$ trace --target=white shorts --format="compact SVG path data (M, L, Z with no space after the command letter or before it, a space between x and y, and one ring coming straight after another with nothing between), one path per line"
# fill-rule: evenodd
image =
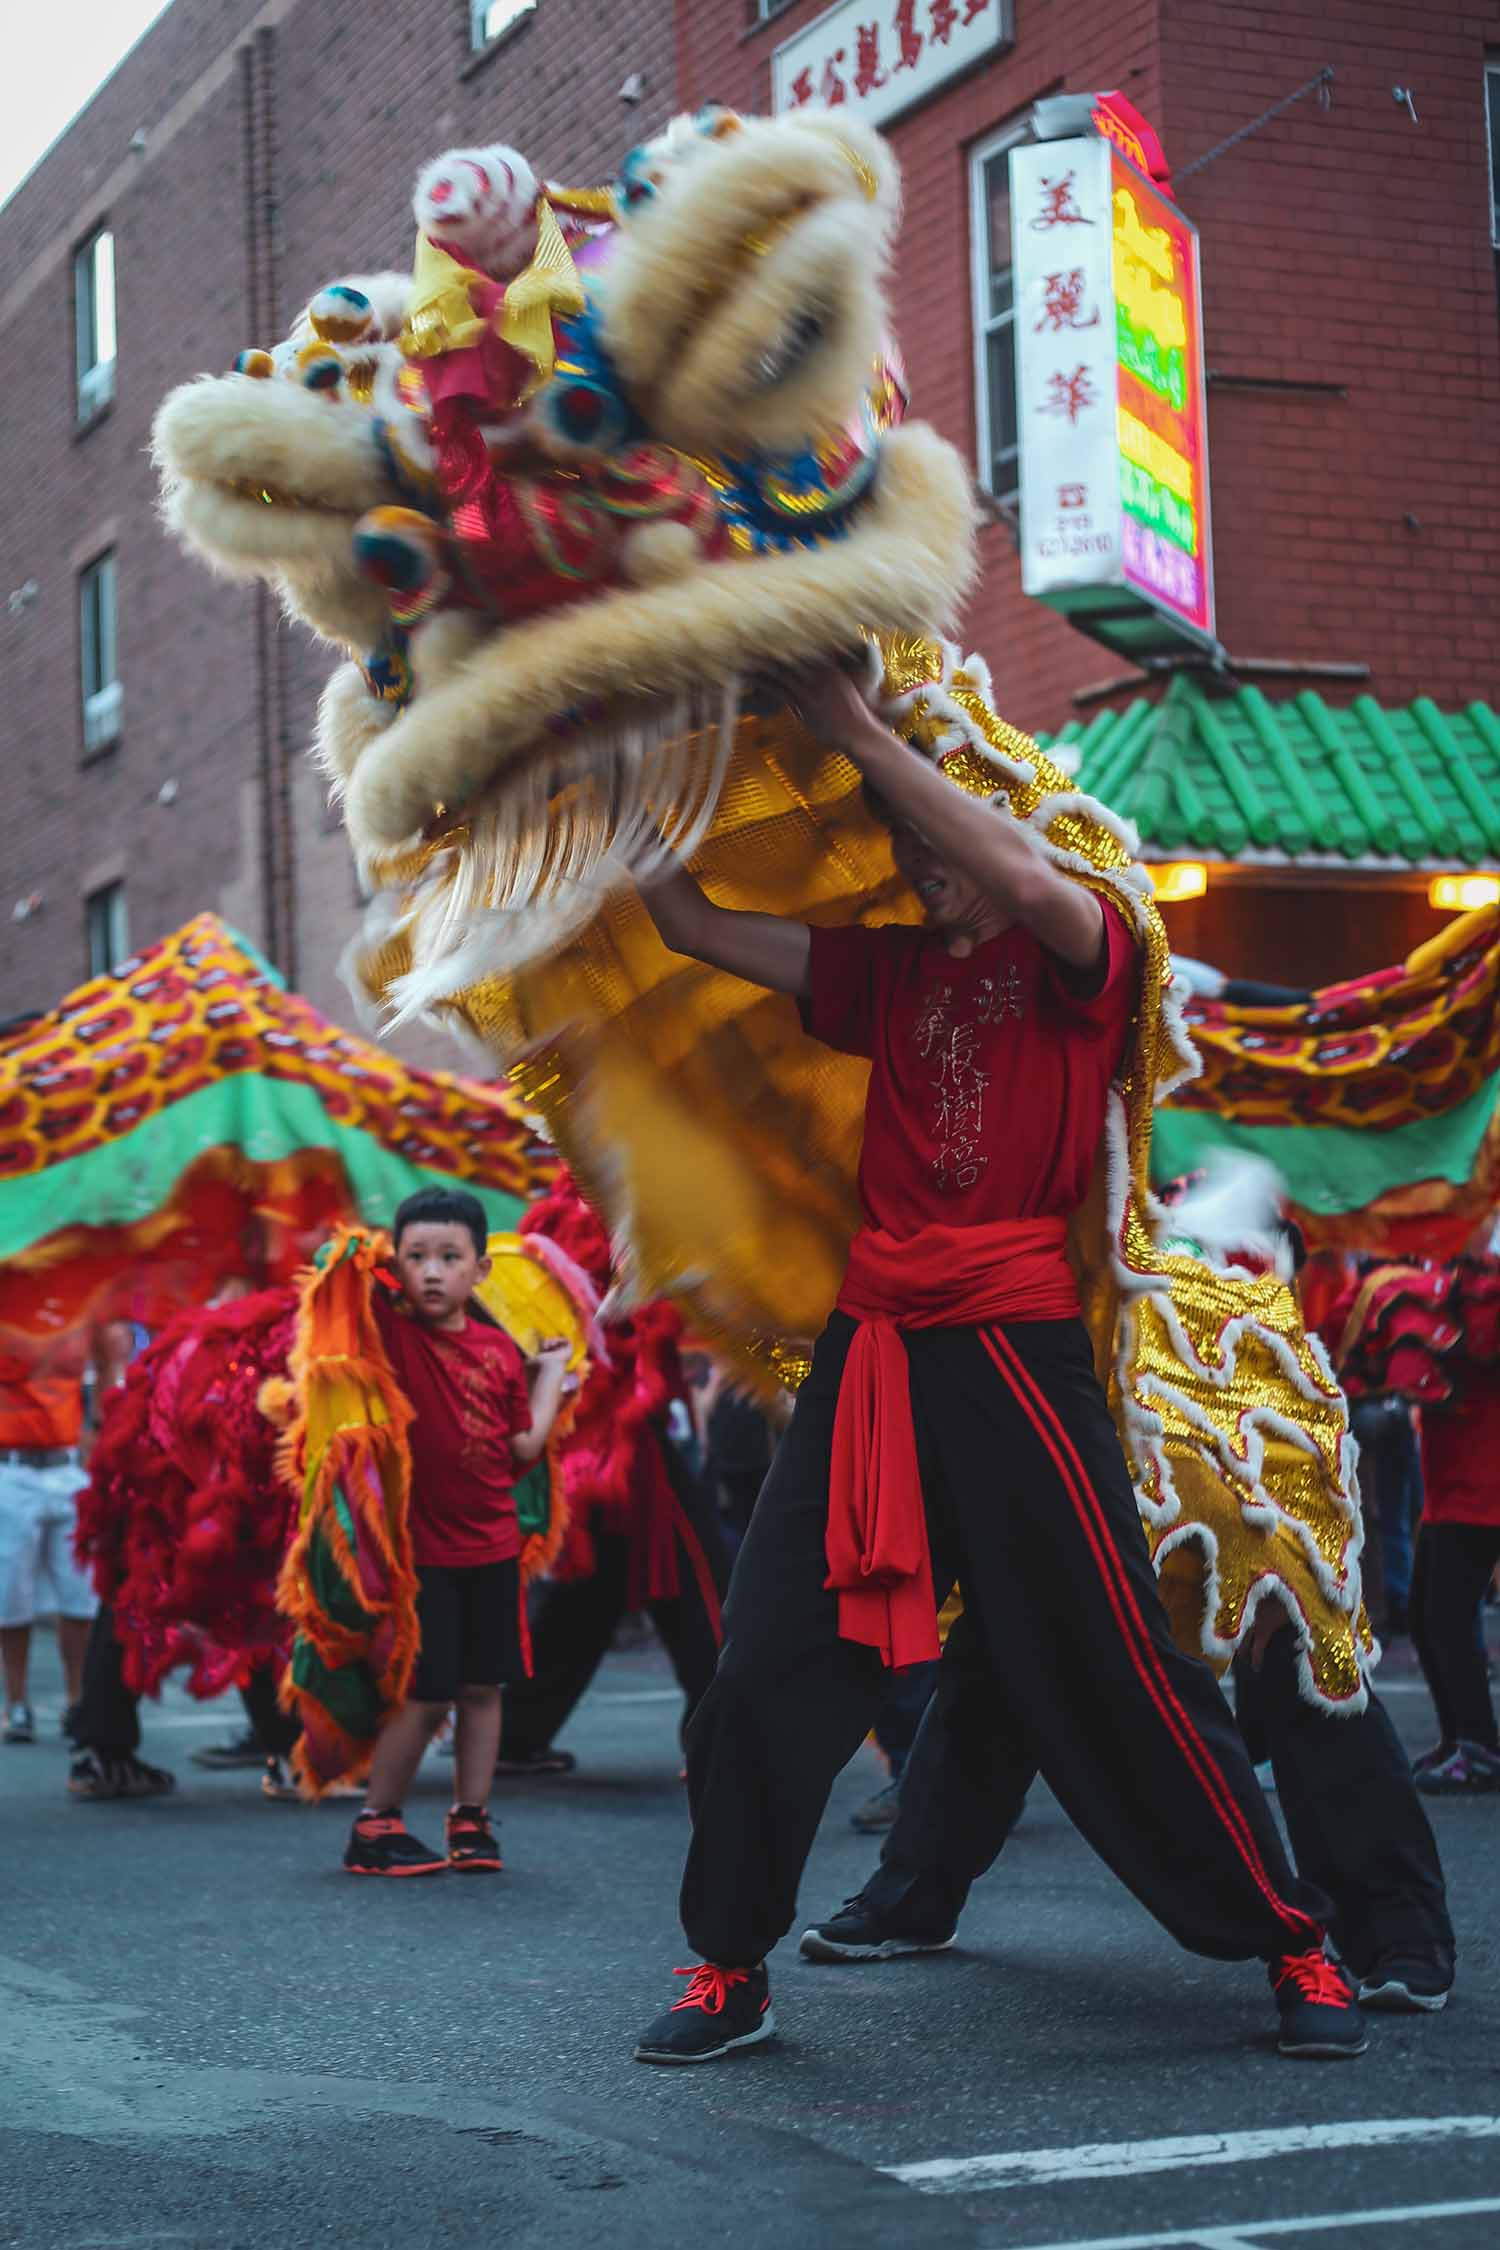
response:
M71 1619L91 1619L99 1606L90 1581L73 1559L72 1542L76 1521L76 1496L87 1482L87 1473L74 1462L44 1468L0 1461L0 1628L30 1625L39 1613ZM43 1599L44 1586L51 1599Z

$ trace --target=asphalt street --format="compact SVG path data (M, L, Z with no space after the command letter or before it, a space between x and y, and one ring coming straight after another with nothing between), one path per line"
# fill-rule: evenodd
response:
M1370 2054L1357 2064L1295 2065L1278 2059L1263 1972L1185 1957L1116 1886L1040 1791L949 1954L876 1966L816 1969L785 1944L771 1966L780 2041L698 2070L648 2070L629 2059L633 2035L666 1999L683 1952L673 1907L686 1826L671 1684L652 1650L613 1657L569 1733L578 1775L501 1785L504 1876L356 1885L338 1869L349 1808L268 1804L251 1774L200 1774L190 1749L236 1728L238 1706L196 1707L178 1692L148 1711L147 1755L177 1768L181 1795L147 1804L76 1804L65 1798L56 1663L44 1639L37 1684L45 1740L0 1753L0 2244L23 2250L301 2250L304 2245L590 2250L733 2245L755 2250L1103 2248L1493 2250L1500 2244L1500 1799L1436 1807L1462 1947L1459 1990L1444 2015L1373 2020ZM881 1779L868 1750L842 1776L808 1872L802 1907L811 1919L858 1889L874 1854L847 1816ZM1389 1700L1411 1748L1432 1736L1427 1699L1406 1668L1391 1667ZM420 1834L439 1832L448 1773L430 1760L408 1814Z

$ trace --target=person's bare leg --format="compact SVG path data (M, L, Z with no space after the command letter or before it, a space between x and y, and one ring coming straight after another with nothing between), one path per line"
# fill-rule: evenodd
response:
M64 1674L66 1702L71 1706L78 1702L82 1693L84 1659L92 1627L92 1619L58 1618L57 1632L61 1662Z
M455 1803L482 1807L488 1802L501 1740L501 1697L499 1687L467 1686L461 1690L457 1708L454 1767Z
M440 1727L448 1707L446 1703L408 1702L395 1712L382 1729L372 1758L366 1801L371 1810L390 1813L402 1805L428 1745Z
M32 1627L27 1624L0 1628L0 1667L3 1671L5 1701L9 1704L25 1704L28 1698L29 1658Z

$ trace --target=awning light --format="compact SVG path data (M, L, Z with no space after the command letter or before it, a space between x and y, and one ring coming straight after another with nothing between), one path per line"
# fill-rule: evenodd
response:
M1154 896L1159 904L1177 903L1205 895L1208 885L1208 869L1203 863L1190 861L1157 864L1149 868Z
M1431 906L1441 911L1468 912L1500 904L1500 875L1484 873L1467 875L1447 874L1436 876L1430 884L1428 895Z

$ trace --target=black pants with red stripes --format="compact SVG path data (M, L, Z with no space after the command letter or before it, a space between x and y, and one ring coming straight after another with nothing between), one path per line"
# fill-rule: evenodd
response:
M964 1596L963 1640L992 1682L991 1727L976 1723L961 1750L982 1790L992 1749L1035 1765L1081 1833L1150 1911L1185 1946L1212 1957L1267 1958L1320 1943L1327 1901L1292 1873L1229 1708L1208 1668L1177 1649L1162 1607L1127 1469L1081 1323L1069 1321L907 1332L910 1387L939 1600L956 1578ZM839 1638L836 1596L824 1587L829 1468L837 1395L854 1324L836 1313L825 1330L735 1566L718 1671L687 1732L688 1780L694 1827L680 1901L687 1940L700 1955L727 1967L757 1964L792 1925L800 1876L834 1778L865 1738L887 1677L875 1652Z

